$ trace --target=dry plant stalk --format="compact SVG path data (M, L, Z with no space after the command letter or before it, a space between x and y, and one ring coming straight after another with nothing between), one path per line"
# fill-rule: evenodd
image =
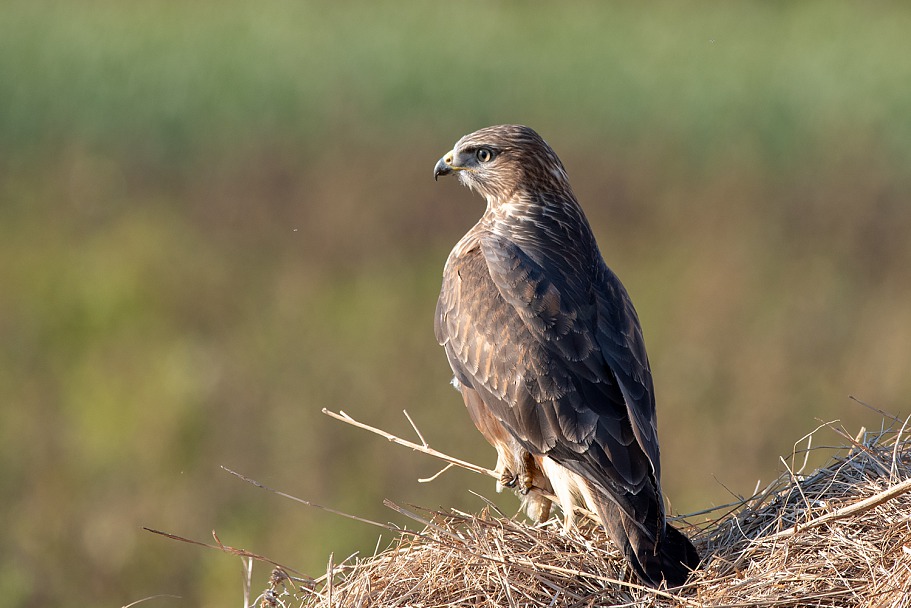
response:
M349 558L343 567L330 565L327 575L304 587L284 589L282 605L303 607L412 606L426 608L456 606L585 606L840 607L911 607L911 440L903 438L904 428L863 434L811 475L801 476L788 471L766 489L736 505L707 510L686 518L685 528L706 560L682 589L656 591L640 586L602 530L589 522L563 535L558 524L532 526L484 511L478 514L389 506L424 526L420 533L402 533L390 547L368 558ZM421 451L431 453L418 429Z

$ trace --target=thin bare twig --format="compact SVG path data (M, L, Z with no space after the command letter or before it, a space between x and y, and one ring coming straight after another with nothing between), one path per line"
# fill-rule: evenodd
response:
M159 594L157 595L149 596L145 598L140 599L123 606L122 608L130 608L144 602L155 599L164 598L178 599L182 599L182 597L177 595L165 594Z
M890 469L890 481L895 482L898 476L897 470L899 447L901 444L901 437L911 419L911 414L905 420L897 434L892 456L892 461Z
M322 412L327 415L348 424L371 432L385 438L391 442L434 457L462 468L494 478L499 480L500 474L493 470L482 467L463 460L452 457L428 446L414 443L377 428L358 421L342 411L335 413L323 407Z
M799 532L854 515L864 512L886 502L911 490L911 478L906 480L872 496L848 506L840 508L800 525L796 525L766 537L762 540L773 540L790 537Z
M852 395L849 395L848 398L863 406L883 416L884 418L888 418L897 423L902 422L902 420L896 416L865 402Z
M267 486L251 478L230 469L224 466L220 466L223 470L258 488L266 490L280 496L310 507L318 509L346 518L363 523L382 528L398 533L409 532L391 524L378 522L350 514L303 499L294 496Z
M244 608L250 607L250 598L252 582L253 559L245 556L241 557L243 569L243 588Z
M391 442L434 457L455 466L500 480L500 473L448 455L430 447L410 417L406 415L423 443L419 444L403 439L391 433L358 421L342 411L335 413L323 407L322 412L331 417L351 425L368 431L385 438ZM557 497L547 490L536 486L531 486L528 491L542 496L550 500L555 504L559 504ZM573 510L594 521L598 521L596 516L586 509L576 506ZM443 472L445 468L430 478L426 478L426 481L433 480ZM307 504L312 504L307 502L296 499ZM425 480L418 479L423 483Z
M146 527L141 529L174 540L207 548L242 557L246 557L278 567L305 577L301 572L258 554L242 549L229 546L222 543L213 529L212 534L217 544L214 545L186 538L175 534L169 533ZM308 576L306 580L311 580Z
M429 447L428 443L421 432L408 413L407 410L403 410L403 413L409 422L421 441L421 444L425 447Z
M439 471L435 474L429 477L425 478L418 478L418 483L428 483L433 481L437 478L455 465L452 463L448 463Z

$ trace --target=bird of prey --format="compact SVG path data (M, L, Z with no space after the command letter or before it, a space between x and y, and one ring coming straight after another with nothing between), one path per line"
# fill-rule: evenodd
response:
M572 190L563 165L549 145L533 129L515 124L486 127L461 138L435 165L434 178L451 174L487 200L486 210L476 225L455 245L446 263L435 318L435 332L454 372L454 384L461 394L475 426L496 449L501 483L521 490L529 516L541 521L549 516L550 502L531 488L553 492L563 513L565 530L572 526L574 505L585 505L596 514L639 578L648 585L682 586L700 557L686 536L666 522L662 491L653 383L639 320L624 286L604 262L588 222Z

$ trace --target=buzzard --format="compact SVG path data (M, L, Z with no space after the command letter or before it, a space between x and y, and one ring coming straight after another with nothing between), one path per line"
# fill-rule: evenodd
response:
M435 318L435 333L454 371L454 384L461 393L474 424L497 451L501 485L518 487L530 516L542 522L549 517L550 501L529 489L536 487L553 493L563 513L565 530L572 526L574 505L584 505L593 511L643 583L658 587L663 579L669 587L683 585L700 557L686 536L667 523L660 481L660 465L653 383L639 320L624 286L604 262L588 222L572 190L563 165L549 145L533 129L513 124L484 128L461 138L434 167L434 178L451 174L485 198L488 206L478 223L455 245L446 263Z

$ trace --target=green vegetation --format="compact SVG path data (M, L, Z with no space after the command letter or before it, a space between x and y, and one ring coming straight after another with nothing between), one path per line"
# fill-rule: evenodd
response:
M304 498L383 521L394 518L381 499L478 510L482 503L465 489L492 494L489 481L452 471L430 485L414 481L435 472L438 464L328 420L319 408L341 409L404 435L411 433L400 411L407 407L433 446L484 465L495 461L451 390L445 357L432 338L432 317L441 266L450 247L479 214L483 204L453 183L433 184L430 168L461 134L487 124L519 121L536 127L559 151L600 238L605 257L627 284L642 317L658 387L666 490L676 510L691 511L730 499L724 486L742 495L776 476L775 460L820 419L879 425L877 417L845 398L850 393L896 414L908 414L911 370L911 117L911 8L821 2L636 6L575 3L554 9L510 2L494 4L151 2L140 5L92 0L79 3L9 1L0 6L0 502L0 595L9 606L123 605L156 593L179 594L186 605L225 605L241 595L237 560L143 534L142 525L205 540L214 527L222 540L312 573L356 550L372 552L378 531L284 502L225 475L222 464ZM496 499L507 510L518 504L507 495Z
M0 29L0 92L4 101L0 132L5 146L56 145L67 138L168 161L177 155L277 139L311 152L341 130L349 137L382 139L402 128L410 135L513 119L579 130L591 141L641 142L646 134L685 143L695 157L711 160L749 139L765 158L789 161L806 150L806 139L874 132L882 149L908 160L911 131L907 121L909 65L904 59L911 16L906 10L863 11L849 4L735 7L679 7L669 3L657 11L580 2L568 10L529 10L517 2L470 10L428 4L390 7L363 2L335 6L319 3L276 2L264 7L242 2L152 3L137 8L93 1L80 3L8 2Z

